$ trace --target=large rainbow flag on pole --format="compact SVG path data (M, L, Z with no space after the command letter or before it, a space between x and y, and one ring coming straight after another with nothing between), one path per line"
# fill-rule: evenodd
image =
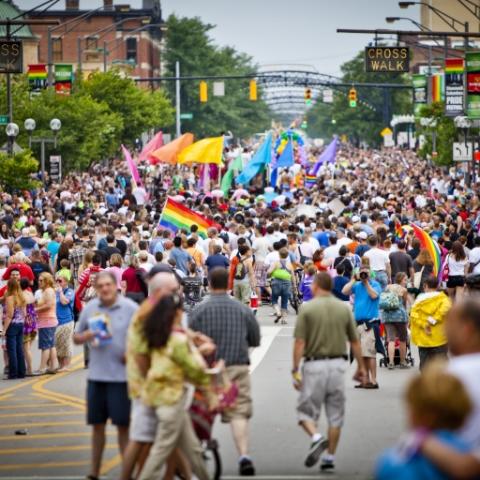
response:
M411 225L413 229L415 236L419 239L422 249L427 249L434 263L433 268L433 273L437 278L440 273L441 267L441 251L439 246L437 242L425 231L423 229L412 223Z
M175 233L180 229L185 228L189 232L192 225L198 225L198 235L203 238L207 238L207 230L212 227L216 227L219 231L221 228L218 224L191 210L184 205L176 201L169 197L163 209L159 224Z

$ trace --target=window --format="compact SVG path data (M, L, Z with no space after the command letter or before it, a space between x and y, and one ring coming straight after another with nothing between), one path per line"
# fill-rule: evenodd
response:
M126 60L134 62L136 65L137 61L137 39L135 38L127 38L126 41Z
M59 38L53 38L52 41L52 47L53 61L56 62L61 62L63 59L63 51L62 38L58 37Z
M96 37L87 37L86 42L86 50L97 50L98 48L98 38Z

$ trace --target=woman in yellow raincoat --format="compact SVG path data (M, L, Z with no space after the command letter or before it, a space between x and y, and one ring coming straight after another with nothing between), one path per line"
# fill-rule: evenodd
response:
M420 369L424 368L426 363L436 357L447 357L448 347L444 327L445 316L451 307L451 302L448 296L444 293L437 290L438 280L432 276L427 279L424 284L424 292L417 297L411 309L410 316L411 340L419 347L420 365Z

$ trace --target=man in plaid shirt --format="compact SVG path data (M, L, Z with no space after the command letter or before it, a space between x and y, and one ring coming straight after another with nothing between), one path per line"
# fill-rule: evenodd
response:
M191 329L202 333L212 338L217 347L216 352L216 359L224 359L229 378L238 385L239 393L234 409L222 413L222 422L230 423L235 443L240 456L239 461L239 475L244 476L255 476L255 469L253 463L248 454L248 421L252 415L252 405L249 366L249 347L260 346L260 329L255 317L250 309L227 294L228 282L228 270L221 268L216 268L211 271L209 276L211 295L193 310L189 318L189 324Z

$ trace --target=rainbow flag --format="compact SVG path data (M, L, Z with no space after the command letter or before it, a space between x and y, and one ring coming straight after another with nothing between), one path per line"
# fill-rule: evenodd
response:
M317 176L314 174L306 174L305 177L305 186L310 187L314 186L316 184L317 180Z
M401 239L405 236L405 232L401 224L397 219L395 222L395 229L394 234L396 239Z
M193 224L198 226L198 235L203 238L207 238L207 230L212 227L216 228L220 231L221 227L219 225L201 215L196 213L185 206L169 197L163 209L159 224L160 225L176 233L180 229L185 228L188 232Z
M431 80L431 98L433 102L438 102L442 100L444 96L444 76L441 72L440 74L436 74L432 75Z
M412 223L411 225L413 229L415 236L420 240L421 248L423 249L427 249L434 263L433 268L433 272L436 277L438 277L440 273L441 267L441 251L439 246L437 242L426 232L423 229Z

